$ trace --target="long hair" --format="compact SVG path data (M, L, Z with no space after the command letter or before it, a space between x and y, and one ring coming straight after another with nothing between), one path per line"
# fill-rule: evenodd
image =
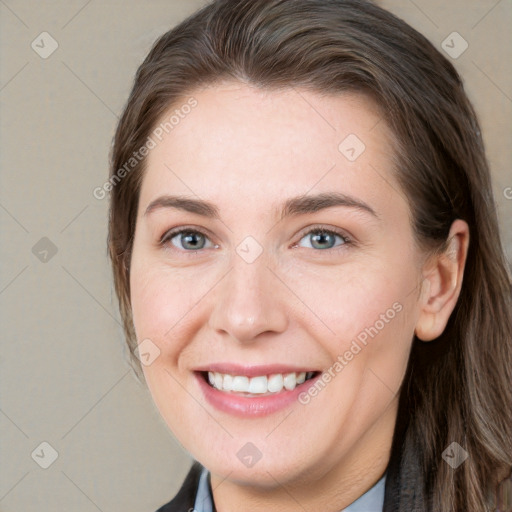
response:
M134 84L117 129L112 147L110 179L111 187L108 245L126 339L132 354L137 345L131 313L129 278L132 245L145 158L132 160L133 154L143 146L164 113L197 88L225 79L234 79L268 90L301 86L320 93L360 92L373 98L398 141L395 153L397 178L409 203L416 240L427 251L443 251L452 221L463 218L470 226L470 243L460 296L443 334L429 344L413 339L408 367L399 395L399 408L386 480L385 511L479 512L493 509L494 491L499 479L506 477L512 466L512 332L510 279L500 240L488 165L477 118L454 66L422 35L394 15L365 0L220 0L211 2L161 37L155 44L137 72ZM461 446L470 456L455 470L441 456L453 442Z

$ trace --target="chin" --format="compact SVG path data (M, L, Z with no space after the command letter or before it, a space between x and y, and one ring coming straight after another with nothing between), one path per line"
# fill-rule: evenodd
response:
M217 475L221 478L226 478L230 481L242 485L251 485L270 489L283 484L291 480L299 480L303 477L307 467L304 463L303 458L297 456L293 459L284 459L283 454L278 451L275 456L262 454L260 459L251 461L247 456L241 455L241 461L236 454L234 457L218 457L214 455L203 457L196 457L196 459L211 472Z

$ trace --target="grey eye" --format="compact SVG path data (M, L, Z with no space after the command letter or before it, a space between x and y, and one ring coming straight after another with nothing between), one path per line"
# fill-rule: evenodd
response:
M299 245L303 247L307 247L315 249L330 249L336 246L336 239L337 238L341 240L341 244L337 244L338 245L343 245L347 240L341 235L332 231L320 229L315 229L306 234L301 240L309 240L311 244L305 246L299 243Z
M183 230L169 236L169 240L175 247L189 251L201 250L206 247L207 238L204 234L197 231L189 230Z

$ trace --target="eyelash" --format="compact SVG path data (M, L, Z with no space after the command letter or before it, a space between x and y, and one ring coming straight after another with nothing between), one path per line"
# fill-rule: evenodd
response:
M337 246L327 249L316 249L312 248L315 252L330 253L346 249L346 246L353 245L355 244L354 240L348 236L343 232L331 228L327 228L321 225L317 225L310 228L300 236L299 241L292 246L297 247L299 242L304 238L313 233L332 235L340 237L343 243ZM172 251L184 252L196 255L204 249L192 250L183 250L175 247L170 243L173 238L183 233L192 234L199 234L208 239L208 235L204 232L195 228L186 226L166 231L161 237L159 241L159 246Z

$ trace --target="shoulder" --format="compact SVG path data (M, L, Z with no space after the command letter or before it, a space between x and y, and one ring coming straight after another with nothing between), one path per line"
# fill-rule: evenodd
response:
M203 466L196 461L192 466L176 496L169 502L161 507L155 512L181 512L185 510L193 509L199 480Z

